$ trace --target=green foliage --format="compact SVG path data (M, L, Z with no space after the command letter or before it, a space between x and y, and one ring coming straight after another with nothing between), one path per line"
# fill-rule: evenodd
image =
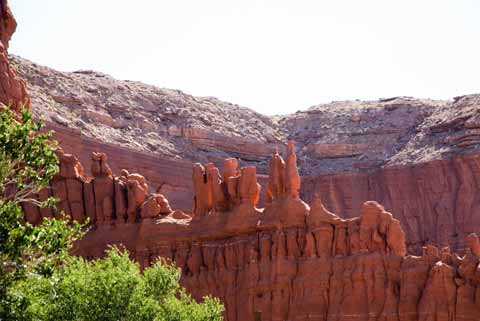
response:
M32 121L31 113L27 110L23 110L18 120L13 112L7 109L0 112L0 320L14 320L12 313L25 305L25 298L18 295L14 296L9 295L9 289L18 281L26 278L29 273L38 273L44 275L51 275L53 271L68 255L68 250L74 240L82 235L81 226L77 224L70 224L65 220L44 220L42 224L34 227L23 220L24 215L21 204L30 203L44 207L53 205L55 201L53 198L40 202L35 199L35 194L48 186L49 182L58 171L58 162L55 152L55 143L50 141L51 133L39 133L43 124Z
M127 253L112 248L107 254L107 258L89 262L81 258L69 256L72 242L83 235L82 226L67 219L44 219L41 225L33 226L24 220L22 204L31 203L42 207L53 206L56 201L52 198L42 202L35 199L36 194L48 186L50 181L58 171L58 162L55 152L56 144L50 141L51 133L39 133L42 124L33 122L30 112L23 110L19 120L9 110L0 112L0 320L33 321L110 321L217 321L222 320L223 307L217 299L205 298L203 303L196 303L179 285L180 272L172 265L160 262L141 273L138 265L130 260Z
M50 140L51 136L51 132L39 132L44 125L40 122L33 122L31 113L27 110L23 109L19 120L16 119L16 114L7 109L0 112L0 195L4 196L4 201L11 201L15 203L31 202L35 203L39 202L32 197L36 193L48 186L49 182L58 171L58 161L55 152L55 147L56 143ZM40 205L51 205L53 201L49 201Z
M197 303L178 286L179 272L175 267L163 262L158 263L141 273L138 265L130 260L127 253L114 248L107 253L106 258L93 261L87 261L81 258L70 258L64 268L56 270L52 278L37 276L19 285L16 292L27 293L31 303L25 314L27 320L62 321L111 321L164 321L221 321L223 309L217 299L205 298L204 303Z

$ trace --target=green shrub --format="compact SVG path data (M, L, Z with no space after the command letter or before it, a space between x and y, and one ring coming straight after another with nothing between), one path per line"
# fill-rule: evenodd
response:
M121 321L125 320L140 321L152 321L156 320L175 321L213 321L222 320L223 308L217 299L205 298L203 303L196 303L179 285L179 270L164 262L159 262L141 273L138 265L131 260L126 252L114 248L109 250L105 258L92 261L88 261L82 258L72 257L64 267L55 271L52 277L37 276L32 277L18 285L14 292L26 293L30 303L25 314L29 320L56 321Z

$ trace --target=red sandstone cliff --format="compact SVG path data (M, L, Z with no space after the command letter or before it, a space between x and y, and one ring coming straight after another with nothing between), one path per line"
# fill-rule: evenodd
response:
M375 200L382 202L388 211L396 213L405 228L408 248L418 254L425 243L440 246L449 244L455 249L462 249L465 235L480 229L480 224L476 218L479 212L476 156L479 152L478 113L480 109L480 95L458 97L451 101L422 100L400 97L367 102L359 101L336 102L312 107L306 111L280 117L266 117L247 109L208 97L194 97L178 91L158 88L135 82L118 81L106 75L89 71L62 73L40 66L17 57L12 57L13 65L28 82L29 90L32 94L32 109L36 116L45 119L67 153L75 153L84 164L89 164L90 153L103 150L109 155L113 169L118 172L123 168L143 174L149 182L150 189L165 194L175 208L190 210L192 206L193 185L190 180L192 164L198 161L205 163L212 162L221 169L223 158L237 158L240 166L256 166L260 182L268 171L267 157L276 148L286 151L280 140L290 137L296 140L300 175L305 179L300 195L308 201L318 192L329 208L346 217L355 216L358 208L364 201Z
M256 209L259 191L254 168L248 167L239 171L235 160L226 161L222 175L212 164L194 167L195 208L193 217L180 211L172 211L163 195L149 195L143 177L124 172L120 177L113 176L103 154L94 154L92 161L91 177L87 177L75 157L59 152L62 166L61 172L53 182L51 192L62 200L59 208L81 221L87 212L96 228L78 245L77 253L89 257L99 257L108 244L122 244L131 250L136 259L145 266L161 256L174 260L183 270L182 283L199 299L207 293L220 297L227 307L226 320L252 320L260 315L265 320L479 320L479 305L476 299L478 258L480 254L478 238L472 234L463 244L463 237L475 229L477 155L473 154L419 164L381 169L370 173L330 174L305 179L303 192L310 200L311 207L299 199L299 176L290 147L286 163L276 154L269 167L270 178L264 186L267 194L265 209ZM427 243L446 244L449 240L466 251L466 256L459 257L447 248L425 247L421 256L405 256L408 243L416 249ZM362 203L367 199L380 199L390 207L399 209L399 218L408 231L405 235L398 221L375 202ZM52 213L31 208L27 210L27 219L33 223ZM332 209L351 220L342 219L326 210L316 193L321 194ZM83 144L92 149L98 146L94 140L83 139ZM110 145L99 145L109 147L116 155L119 149ZM130 157L126 149L122 157ZM168 168L161 173L167 177Z
M92 151L106 151L116 172L123 168L144 174L153 192L158 190L168 197L174 207L189 211L192 207L192 184L190 180L192 164L196 161L213 162L221 168L223 158L236 157L241 165L257 165L258 174L265 175L268 170L265 156L271 153L275 147L284 148L278 138L291 137L297 141L300 168L299 172L305 179L300 195L308 200L318 192L328 206L346 217L352 217L363 202L373 199L382 202L386 209L397 214L406 230L408 248L419 254L422 245L430 243L440 246L449 244L456 249L462 249L464 237L480 228L476 218L479 208L476 195L478 191L476 157L478 153L478 128L477 115L480 108L480 95L460 97L451 102L420 100L400 97L373 102L340 102L312 107L308 110L268 121L266 117L216 100L192 97L182 93L131 82L119 82L105 75L92 72L62 73L14 57L13 64L26 79L33 96L32 110L35 114L46 119L66 151L74 153L87 165ZM256 125L267 129L267 135L263 137L253 129ZM111 121L120 119L124 123L119 127ZM211 122L201 120L200 113L205 114ZM63 84L61 93L54 85L59 83ZM233 118L217 118L233 113ZM230 134L238 138L234 143Z
M52 193L61 198L60 209L72 214L73 218L82 221L88 212L94 228L76 246L76 253L90 258L99 257L109 244L123 244L143 267L161 257L170 259L183 270L181 283L198 299L207 294L218 296L226 305L226 320L298 320L420 320L471 321L480 319L480 304L476 298L480 252L479 238L474 234L467 236L465 254L462 258L445 247L440 249L430 245L423 247L421 256L407 255L406 236L399 221L376 202L364 202L357 210L358 217L343 219L327 210L317 194L308 205L299 198L300 182L293 145L289 143L286 162L276 153L269 163L269 178L264 191L267 195L265 208L256 208L261 188L257 181L254 167L239 168L235 159L226 159L222 173L212 164L195 164L192 177L195 194L195 206L191 214L173 210L162 194L148 194L145 178L122 170L121 176L113 176L105 154L95 152L92 156L92 177L85 176L83 167L74 156L57 151L62 164L60 172L52 183ZM42 216L52 216L50 211L38 212L29 207L26 218L34 224Z
M0 76L0 103L12 107L14 110L18 108L19 104L24 103L28 108L29 102L26 92L26 86L23 80L20 79L10 65L7 52L10 40L13 33L15 32L17 24L14 18L6 0L0 0Z

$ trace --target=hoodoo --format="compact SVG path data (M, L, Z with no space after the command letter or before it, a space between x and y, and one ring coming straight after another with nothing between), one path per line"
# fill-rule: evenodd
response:
M145 267L161 257L171 260L183 271L181 282L198 300L208 293L218 297L227 305L225 319L229 321L253 320L260 315L263 320L396 320L421 321L426 320L471 321L480 319L480 304L475 297L479 280L476 272L480 256L478 235L471 234L466 241L467 247L463 256L451 252L448 247L424 246L422 256L407 255L405 234L399 221L375 201L366 202L358 209L359 217L344 219L327 210L317 194L309 206L298 197L300 182L293 143L288 143L286 163L276 151L270 162L270 174L265 192L267 201L264 209L256 208L260 189L253 166L238 169L236 160L226 159L222 173L212 164L194 164L195 207L192 214L172 210L164 195L148 194L145 179L140 175L123 171L120 178L112 174L105 153L92 154L92 177L85 176L82 166L75 157L59 151L62 169L51 188L52 195L60 198L63 211L82 221L85 215L80 204L85 204L92 222L92 230L76 244L75 253L91 258L100 257L109 244L121 244L129 249L138 262ZM26 207L27 219L33 223L39 222L39 214Z

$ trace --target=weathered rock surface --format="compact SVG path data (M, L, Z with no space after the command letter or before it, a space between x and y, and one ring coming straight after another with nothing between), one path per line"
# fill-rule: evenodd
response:
M8 106L17 111L20 104L24 103L28 108L29 104L28 97L26 93L26 86L23 80L20 79L10 64L7 52L12 34L16 31L17 24L9 7L7 0L0 0L0 79L0 104Z
M177 91L161 89L135 82L117 81L108 76L93 72L63 73L14 57L13 61L19 73L27 79L32 98L32 109L37 116L47 119L49 127L56 130L55 138L59 140L66 152L75 154L84 164L88 164L90 153L102 150L110 156L112 169L118 173L123 169L141 173L146 177L153 192L157 191L167 197L172 207L188 211L193 208L192 166L194 162L211 163L222 170L224 158L236 158L240 167L256 165L259 182L264 182L269 169L266 156L277 148L283 153L287 148L278 140L289 137L297 141L299 173L305 180L300 192L304 199L309 200L318 192L329 208L346 217L353 217L361 204L372 199L383 203L386 209L397 214L406 231L408 249L418 254L424 244L431 243L437 246L451 245L453 249L463 249L465 236L480 229L477 217L480 209L477 195L479 190L477 161L478 149L477 139L480 107L480 95L458 97L451 101L418 100L406 97L398 97L367 102L359 101L336 102L312 107L306 111L280 117L265 117L247 109L210 98L193 97ZM117 126L111 122L119 120L126 126ZM265 202L271 197L267 190ZM265 204L262 196L259 204Z
M314 176L327 173L370 171L396 165L411 165L433 160L448 159L458 154L478 152L480 117L480 95L473 95L457 97L451 101L442 101L397 97L375 101L343 101L320 105L290 115L269 117L258 114L249 109L210 97L194 97L180 91L154 87L137 82L116 80L107 75L92 71L60 72L41 66L19 57L12 57L13 64L18 72L27 82L32 98L32 111L39 117L100 141L159 156L204 163L213 162L219 167L225 158L232 157L238 158L241 166L254 164L260 173L266 173L268 157L276 147L283 149L281 142L290 139L296 140L298 149L299 169L302 176Z
M423 244L430 243L441 246L450 243L454 249L462 248L465 235L480 228L475 215L479 212L476 156L478 151L480 95L458 97L451 101L420 100L402 97L366 102L359 101L337 102L312 107L307 111L281 117L265 117L247 109L210 98L193 97L177 91L161 89L135 82L117 81L108 76L93 72L63 73L14 57L13 62L20 74L27 79L32 98L32 109L37 116L46 119L67 153L75 153L83 163L88 164L90 152L103 150L110 156L113 169L118 172L123 168L144 174L153 190L166 195L173 207L189 211L192 207L193 185L191 179L193 162L212 163L221 169L224 158L236 158L240 166L255 165L260 176L268 173L267 155L277 148L284 153L285 147L279 140L288 137L295 139L298 149L299 174L305 178L301 194L307 201L318 191L329 207L347 217L356 215L355 211L363 202L373 199L382 202L388 211L397 213L406 230L409 249L419 252ZM126 126L117 126L118 120Z
M32 101L32 110L34 115L47 121L73 130L97 141L124 147L141 152L172 159L182 159L194 162L214 162L219 166L225 157L238 157L241 164L250 164L265 163L275 147L280 146L283 136L278 130L273 119L255 112L250 109L222 101L212 97L194 97L177 90L159 88L138 82L116 80L107 75L91 71L81 71L69 73L60 72L41 66L18 57L11 57L18 72L27 82Z
M477 195L479 190L480 154L470 154L460 155L448 160L439 160L412 165L394 166L368 173L338 173L303 178L302 197L307 200L311 200L315 194L319 194L329 208L345 217L353 217L357 215L357 210L365 200L371 199L382 203L386 209L396 214L397 218L401 221L407 235L407 245L412 253L418 253L424 244L433 244L440 247L449 245L455 249L460 250L465 247L464 240L468 234L479 231L480 225L479 217L480 201Z
M148 181L151 192L158 192L165 195L176 208L180 208L184 210L192 210L193 187L191 179L192 167L192 163L186 160L176 159L154 155L106 143L81 135L76 130L63 127L56 124L48 123L47 126L55 131L53 136L67 153L72 153L77 156L81 163L86 165L85 170L85 174L92 176L90 168L91 158L91 153L101 151L108 155L109 159L109 164L113 172L120 174L121 170L125 169L133 173L142 173Z
M454 156L479 152L477 141L478 134L476 130L478 115L480 111L480 95L469 95L469 96L457 97L452 101L421 100L405 97L397 97L375 101L345 101L315 106L305 111L286 116L279 120L279 126L285 129L289 137L295 140L299 149L300 170L303 175L314 176L321 174L346 172L348 173L369 172L400 165L413 165L438 160L450 159Z
M320 320L395 320L422 321L426 320L471 321L480 319L480 305L478 301L480 242L476 234L468 235L463 257L453 253L446 247L424 246L420 256L408 255L406 237L400 222L379 203L372 201L361 204L356 211L360 216L344 219L327 210L318 194L307 204L299 198L300 181L295 162L296 156L291 142L288 147L286 163L277 153L271 158L266 193L271 195L264 209L255 207L260 191L253 167L238 168L235 160L227 159L222 173L212 164L194 166L195 208L192 214L172 210L164 197L157 194L144 195L146 180L142 176L124 171L120 177L113 176L104 153L92 154L94 178L86 177L82 167L74 157L59 150L59 157L70 166L63 166L55 182L67 188L52 187L54 195L66 198L64 209L76 211L72 205L77 199L78 191L83 190L85 207L91 206L93 228L84 239L76 244L75 253L91 258L100 257L109 244L123 244L144 267L161 257L171 260L183 270L181 282L198 300L208 293L218 297L226 304L225 320ZM130 194L123 189L121 207L117 201L117 190L108 196L117 179L128 186L133 180L141 192ZM134 204L138 214L133 222L121 215L130 204ZM105 214L113 208L113 215Z
M480 229L478 214L480 119L480 95L458 97L451 101L419 100L399 97L372 102L336 102L282 117L266 117L247 109L208 97L193 97L176 90L161 89L135 82L117 81L106 75L90 71L61 73L13 56L13 66L28 82L35 115L46 120L63 148L58 150L60 172L38 198L59 197L58 212L26 205L26 220L37 225L43 217L58 217L61 210L80 222L89 217L93 229L76 245L75 252L89 258L101 257L108 244L123 244L144 267L161 257L172 260L183 271L181 283L198 299L207 294L219 297L226 305L226 320L324 320L467 321L480 319L479 284L480 241L475 232ZM16 109L21 101L28 103L24 84L10 66L6 50L16 24L5 0L0 0L0 101ZM292 137L299 147L298 160L292 142L285 146L280 142ZM287 154L285 162L276 152L267 165L268 155L277 149ZM461 257L451 251L448 244L462 253ZM92 164L86 171L80 162Z
M480 189L478 181L479 165L477 152L455 156L449 159L431 161L417 164L388 166L376 170L350 173L337 173L303 177L304 183L301 188L301 196L306 200L311 200L315 193L319 193L327 206L343 217L352 217L357 215L357 210L366 200L376 200L382 203L388 211L394 212L402 223L407 235L407 245L412 253L420 253L422 246L429 243L440 247L448 244L454 249L464 249L464 237L470 233L480 231L480 222L478 216L480 205L477 195ZM132 172L142 173L147 179L152 192L157 191L168 198L173 208L189 211L193 208L192 162L185 160L177 160L148 154L99 142L79 134L72 130L55 125L55 136L66 151L76 153L83 164L90 164L89 154L101 150L109 154L111 167L118 174L123 167ZM279 186L267 187L265 176L256 174L266 190L265 201L270 198L269 193L280 193ZM90 174L88 165L85 171ZM281 183L285 178L278 178Z

